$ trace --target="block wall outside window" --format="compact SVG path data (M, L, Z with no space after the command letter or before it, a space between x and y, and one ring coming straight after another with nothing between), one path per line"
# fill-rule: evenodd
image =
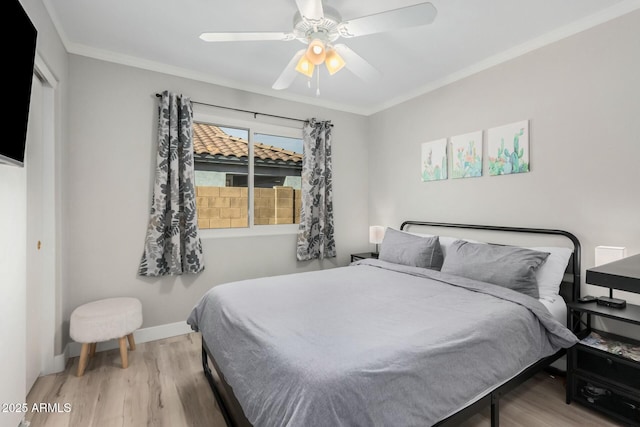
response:
M198 186L196 189L196 202L198 209L198 225L200 229L217 228L231 228L248 227L248 189L239 187L210 187Z
M236 187L215 187L197 186L196 192L198 211L198 225L200 229L217 228L239 228L248 227L247 207L248 203L248 189ZM298 224L300 220L301 191L290 187L276 187L272 188L258 188L254 190L254 225L293 224Z

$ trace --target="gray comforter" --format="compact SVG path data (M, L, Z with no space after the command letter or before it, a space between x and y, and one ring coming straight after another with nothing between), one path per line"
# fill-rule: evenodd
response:
M546 308L534 298L504 288L425 269L397 265L375 260L364 260L342 268L241 281L213 287L195 306L187 322L202 335L253 426L429 426L461 408L539 359L574 344L577 340L571 332L553 319Z

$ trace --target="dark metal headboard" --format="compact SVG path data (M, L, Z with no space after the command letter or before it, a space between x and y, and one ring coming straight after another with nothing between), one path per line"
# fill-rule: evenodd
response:
M437 222L411 221L404 221L399 229L403 230L410 225L421 226L484 230L536 234L563 236L570 240L574 247L572 256L564 273L572 276L571 282L563 281L560 289L560 293L567 303L575 301L580 298L580 279L581 267L580 260L581 246L579 241L576 236L569 232L563 230L532 228L497 226L466 224L443 223Z

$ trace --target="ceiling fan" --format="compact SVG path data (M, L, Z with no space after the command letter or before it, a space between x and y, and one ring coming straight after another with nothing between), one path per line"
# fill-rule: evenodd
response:
M295 0L298 10L294 17L292 31L288 33L280 32L224 32L202 33L200 39L209 42L254 41L285 41L298 40L308 46L295 54L273 85L273 89L280 90L288 88L294 80L298 72L312 78L315 67L324 63L331 76L345 67L358 77L366 81L371 81L379 77L379 72L364 59L344 44L333 44L340 38L351 38L433 23L437 12L434 6L427 2L344 21L335 9L322 4L322 0Z

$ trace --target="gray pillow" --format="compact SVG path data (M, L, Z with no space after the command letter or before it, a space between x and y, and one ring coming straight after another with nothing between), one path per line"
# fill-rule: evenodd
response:
M535 298L539 298L536 276L536 271L547 259L549 253L511 246L505 246L471 243L466 241L458 240L451 245L447 252L441 271L445 273L456 275L501 286L517 291Z
M438 236L424 237L417 236L390 228L387 228L380 250L379 259L384 261L411 266L440 270L443 262L443 256Z

